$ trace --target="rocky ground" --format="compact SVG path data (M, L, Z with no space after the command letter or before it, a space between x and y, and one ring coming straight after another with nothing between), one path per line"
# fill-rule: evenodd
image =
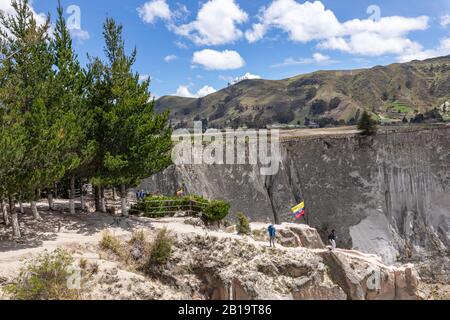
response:
M82 299L289 299L448 299L449 287L421 283L413 265L395 266L385 266L379 257L355 251L339 249L331 253L323 244L316 230L304 225L284 224L278 227L278 248L270 248L265 239L265 224L252 224L252 236L238 236L233 227L214 230L206 229L199 220L191 218L170 218L158 220L134 217L125 219L103 214L78 214L74 216L64 213L41 211L43 221L33 221L29 215L23 216L20 223L25 236L21 242L13 242L4 228L0 228L0 287L11 282L25 261L40 253L62 247L71 251L78 265L89 271L83 281ZM137 262L143 254L141 248L128 242L135 230L142 230L150 243L160 229L167 228L173 241L173 252L167 264L150 275L137 268ZM106 229L119 239L125 251L129 253L124 257L101 248L99 244ZM9 298L3 291L2 298Z

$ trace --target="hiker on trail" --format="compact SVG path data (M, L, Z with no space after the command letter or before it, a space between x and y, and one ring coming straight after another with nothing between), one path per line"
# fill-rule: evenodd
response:
M276 230L275 226L272 224L270 224L268 228L269 237L270 247L275 247Z
M328 239L331 245L330 251L332 251L336 249L336 238L337 238L335 234L335 230L333 229L330 234L329 233Z

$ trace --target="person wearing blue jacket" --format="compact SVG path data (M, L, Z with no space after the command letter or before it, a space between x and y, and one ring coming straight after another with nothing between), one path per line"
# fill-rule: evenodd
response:
M270 247L275 247L276 231L276 229L274 225L272 224L270 224L268 228L269 238L270 243Z

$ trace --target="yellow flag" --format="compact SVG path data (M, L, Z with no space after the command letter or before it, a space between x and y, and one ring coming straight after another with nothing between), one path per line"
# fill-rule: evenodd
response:
M291 211L294 213L296 213L301 210L305 208L305 203L304 201L302 202L298 205L292 208Z

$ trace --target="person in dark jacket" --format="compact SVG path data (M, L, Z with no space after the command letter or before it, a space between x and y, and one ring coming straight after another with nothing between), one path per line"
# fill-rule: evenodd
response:
M270 224L268 228L269 237L270 247L275 247L276 231L276 229L274 225L272 224Z
M332 251L336 249L336 237L337 239L334 228L329 235L328 238L329 241L331 246L330 250Z

